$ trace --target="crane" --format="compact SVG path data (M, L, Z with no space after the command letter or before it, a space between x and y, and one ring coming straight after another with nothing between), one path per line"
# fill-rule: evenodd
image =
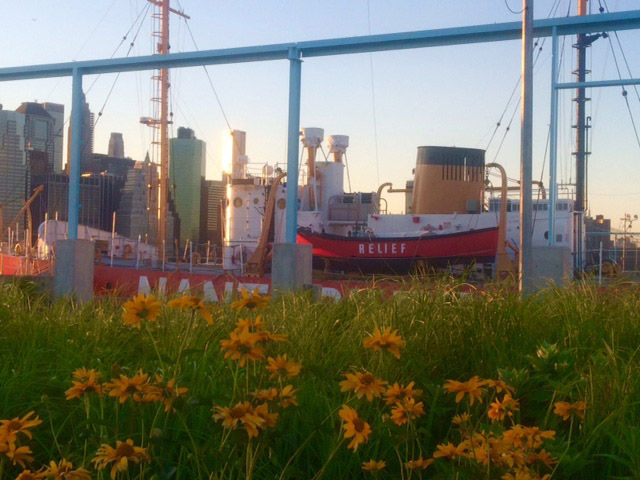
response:
M32 219L31 214L30 207L33 202L42 191L44 191L45 185L38 185L34 190L34 192L30 198L26 201L23 200L24 205L16 216L9 223L7 227L9 229L13 228L17 223L22 215L26 212L27 213L28 229L29 232L32 232ZM3 232L3 224L2 205L0 205L0 232ZM31 242L29 238L29 245L27 246L31 247Z

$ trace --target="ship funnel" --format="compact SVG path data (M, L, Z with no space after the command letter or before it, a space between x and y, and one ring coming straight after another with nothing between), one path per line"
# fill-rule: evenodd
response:
M349 145L349 137L345 135L334 135L327 137L327 145L329 149L330 153L334 153L334 161L337 163L342 163L342 157L346 152Z
M418 148L412 199L412 214L423 214L479 213L481 209L484 179L485 159L485 151L480 149L433 146L423 146Z
M315 163L317 148L321 146L322 141L324 137L324 130L321 128L302 128L301 141L303 145L307 150L308 156L307 168L308 172L308 177L311 178L315 177Z

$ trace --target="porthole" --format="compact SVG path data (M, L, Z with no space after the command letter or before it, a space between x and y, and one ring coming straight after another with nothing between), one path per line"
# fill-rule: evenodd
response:
M236 197L234 200L234 205L237 209L238 208L242 207L243 203L242 199L240 197Z
M277 202L277 207L280 209L285 209L286 205L286 201L284 198L280 198Z
M256 196L253 200L253 204L256 205L259 203L259 200Z

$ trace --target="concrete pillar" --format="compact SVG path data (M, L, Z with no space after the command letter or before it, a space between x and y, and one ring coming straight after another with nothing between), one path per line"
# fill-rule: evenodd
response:
M561 287L570 284L572 277L572 270L571 251L569 247L551 246L536 246L532 248L532 284L533 290L537 290L548 287L551 283Z
M93 298L94 262L94 254L95 248L94 243L89 240L58 240L56 243L56 254L54 288L55 297L72 296L77 300L81 302L91 301Z
M312 284L312 246L308 244L284 243L275 243L273 247L272 274L272 290L285 292L302 290L304 286Z

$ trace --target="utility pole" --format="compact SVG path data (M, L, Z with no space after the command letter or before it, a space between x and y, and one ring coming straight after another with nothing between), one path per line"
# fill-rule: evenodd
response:
M165 68L158 71L152 78L157 81L159 95L155 94L151 101L159 103L160 111L160 118L143 118L140 122L155 128L159 128L159 138L152 142L160 146L160 173L158 181L158 199L157 220L158 230L157 241L159 258L165 258L165 250L167 243L167 215L169 184L169 150L168 127L171 122L169 118L169 71ZM171 12L187 19L191 17L170 7L170 0L146 0L159 8L151 16L160 22L160 30L152 32L152 36L158 39L157 44L157 54L164 55L170 53L170 47L169 16Z
M522 83L521 134L520 215L520 241L519 264L519 292L524 295L532 292L532 235L533 231L532 220L532 137L533 123L532 119L533 97L533 22L534 0L523 0L522 43Z

